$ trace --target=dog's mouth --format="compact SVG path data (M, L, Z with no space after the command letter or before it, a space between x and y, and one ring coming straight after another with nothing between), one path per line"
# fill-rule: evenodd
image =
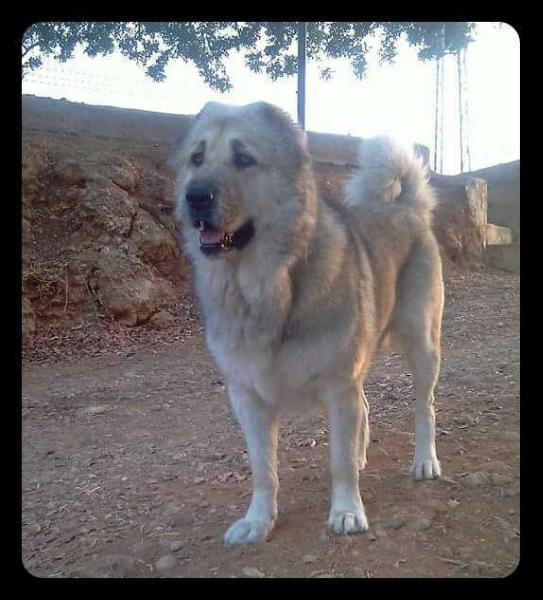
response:
M215 255L219 253L236 249L241 250L250 242L255 233L253 221L250 219L243 225L235 231L230 232L217 228L206 220L198 219L192 223L200 231L200 248L203 253L208 256Z

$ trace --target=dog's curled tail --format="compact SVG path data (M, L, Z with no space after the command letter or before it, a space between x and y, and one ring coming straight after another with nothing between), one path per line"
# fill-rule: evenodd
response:
M415 157L414 152L396 142L390 137L382 136L363 141L360 152L361 168L347 184L345 190L346 202L350 207L374 204L397 203L412 207L422 217L429 222L436 200L434 192L428 182L428 172L421 159Z

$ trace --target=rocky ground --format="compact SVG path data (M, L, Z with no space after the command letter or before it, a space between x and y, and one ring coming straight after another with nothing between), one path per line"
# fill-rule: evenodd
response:
M188 291L175 322L168 317L133 329L97 320L73 321L68 327L40 326L23 351L22 454L23 561L27 571L38 577L504 577L516 569L519 557L519 276L489 271L451 273L447 279L442 372L437 392L437 442L444 478L416 484L407 474L414 447L412 380L398 354L379 355L367 383L372 434L367 467L360 481L371 530L361 535L341 538L330 535L325 527L330 494L328 432L322 414L284 416L280 444L280 515L268 543L255 547L224 549L222 535L231 522L242 516L249 499L251 479L242 436L229 408L224 382L205 348L198 312Z

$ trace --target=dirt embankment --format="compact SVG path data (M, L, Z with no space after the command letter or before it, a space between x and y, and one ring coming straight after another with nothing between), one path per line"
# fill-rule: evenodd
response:
M178 226L173 218L174 182L166 163L173 144L185 133L190 122L190 117L81 105L26 96L23 100L22 243L23 265L23 338L27 346L41 335L54 340L56 329L79 328L81 340L88 336L90 323L92 330L120 323L123 327L141 325L166 329L179 324L192 313L194 302L190 292L190 270L180 247ZM486 192L484 181L433 177L441 200L435 219L435 230L445 258L459 265L480 261L484 244L483 233L486 220ZM356 168L358 140L347 136L333 136L309 132L309 144L314 160L316 177L322 194L341 199L343 182Z
M177 241L178 233L172 216L173 178L165 172L164 157L159 148L145 148L145 154L139 148L119 147L113 142L73 141L64 136L30 134L23 137L23 317L24 334L34 333L36 325L71 321L76 317L110 317L126 325L136 325L154 318L163 320L172 319L182 303L182 291L187 272Z

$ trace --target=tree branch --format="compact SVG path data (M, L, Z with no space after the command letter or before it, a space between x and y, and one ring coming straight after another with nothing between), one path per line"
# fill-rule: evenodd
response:
M29 51L36 47L40 45L40 41L38 41L25 48L23 44L23 53L22 58L24 58Z

